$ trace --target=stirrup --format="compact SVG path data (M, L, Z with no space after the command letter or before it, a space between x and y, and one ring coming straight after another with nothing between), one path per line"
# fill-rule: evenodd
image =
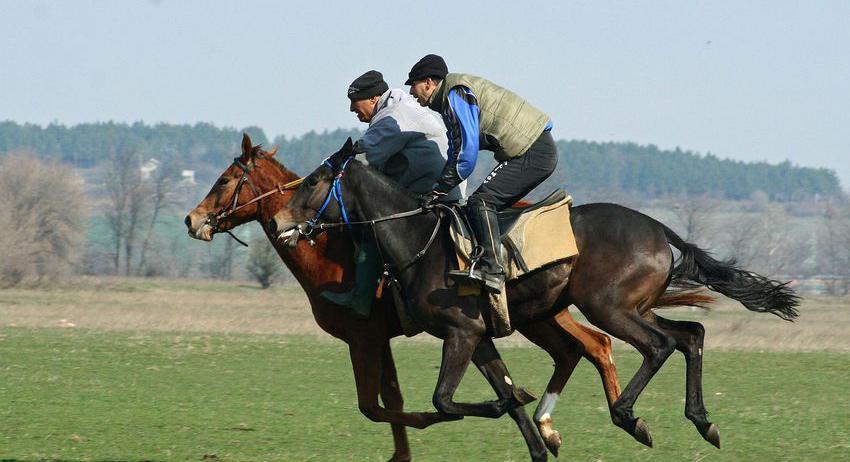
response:
M448 278L456 283L460 284L469 282L480 283L484 281L484 277L481 271L473 269L467 270L452 270L447 272Z
M505 275L502 271L498 273L485 273L483 280L484 288L489 292L497 294L501 293L505 284Z

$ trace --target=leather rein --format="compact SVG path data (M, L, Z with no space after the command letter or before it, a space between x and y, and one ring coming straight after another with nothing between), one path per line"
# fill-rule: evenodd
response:
M235 240L247 248L248 244L238 238L229 230L222 231L218 226L220 220L225 219L237 211L258 202L258 213L260 206L259 201L267 197L276 193L282 194L287 190L292 190L298 187L302 183L304 179L300 178L281 185L276 185L273 189L261 194L250 179L249 176L254 167L253 162L249 165L242 162L240 157L234 158L233 164L241 168L243 173L238 183L231 200L230 205L215 215L207 218L206 223L212 227L213 232L219 233L224 232L228 234ZM242 204L237 204L242 188L247 183L256 197Z
M341 185L345 169L353 158L349 157L338 170L334 166L329 160L323 161L323 165L335 172L334 179L323 204L313 218L296 227L292 235L287 241L288 245L293 247L301 237L307 238L311 245L315 244L312 234L317 230L322 231L345 226L350 230L353 226L362 225L369 225L372 230L382 261L386 261L383 256L375 225L377 223L410 217L430 212L434 208L451 210L449 206L437 203L427 208L420 207L415 209L369 220L357 221L350 221L344 204ZM397 274L399 274L410 267L423 257L427 251L435 241L441 227L442 219L442 213L436 213L437 222L425 246L408 261L394 268ZM332 200L336 201L339 207L342 221L338 222L320 222L321 217ZM391 265L384 263L384 274L390 276Z

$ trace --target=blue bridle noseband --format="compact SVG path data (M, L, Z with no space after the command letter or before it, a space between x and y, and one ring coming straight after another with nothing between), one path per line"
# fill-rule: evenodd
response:
M319 221L330 203L332 199L336 201L340 209L340 213L344 223L350 230L352 227L344 204L341 186L342 178L345 170L352 158L350 157L343 162L341 167L335 175L332 185L323 204L314 217L306 222L311 231L319 225ZM327 159L322 163L333 171L335 170L334 165Z

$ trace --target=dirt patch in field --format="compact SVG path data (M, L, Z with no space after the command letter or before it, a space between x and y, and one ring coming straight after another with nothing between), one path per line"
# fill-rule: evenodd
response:
M296 285L279 286L264 291L248 282L95 278L80 280L73 284L50 290L13 289L0 291L0 326L78 328L101 330L142 330L188 332L219 332L310 335L330 339L316 324L303 291ZM711 312L696 309L682 308L658 311L661 316L698 321L706 327L706 348L718 348L775 351L850 351L850 298L806 298L800 308L801 316L797 322L789 323L771 315L750 312L734 301L722 299ZM527 345L521 335L515 335L499 341L499 345ZM413 341L436 341L427 335L418 335ZM573 308L574 315L581 320L581 315Z

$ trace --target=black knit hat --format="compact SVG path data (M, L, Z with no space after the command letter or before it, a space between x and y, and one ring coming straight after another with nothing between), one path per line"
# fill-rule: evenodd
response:
M424 79L430 77L443 80L449 71L443 58L434 54L428 54L418 61L412 68L408 75L408 78L404 85L412 85L414 81Z
M389 89L388 84L385 82L381 73L375 70L370 70L354 80L348 88L347 95L352 101L365 99L382 94Z

